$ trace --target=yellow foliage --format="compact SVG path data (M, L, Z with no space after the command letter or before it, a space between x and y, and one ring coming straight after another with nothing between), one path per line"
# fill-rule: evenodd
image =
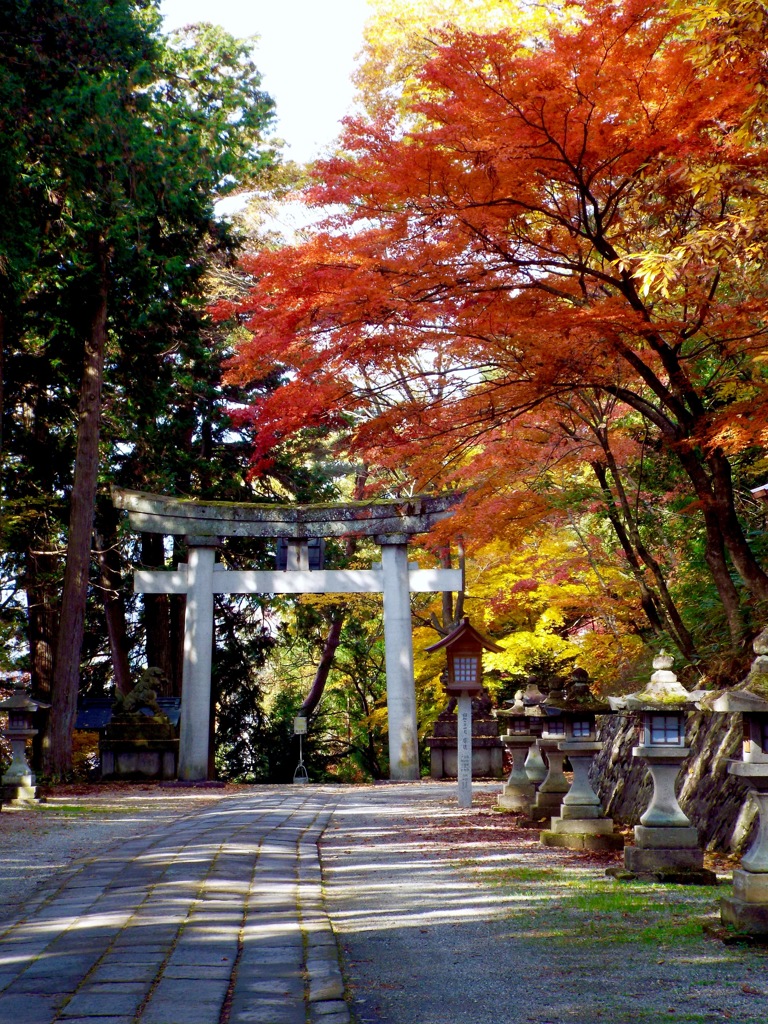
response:
M382 101L393 100L400 102L403 109L418 93L417 75L440 41L440 31L452 27L471 32L495 32L509 28L520 33L522 38L531 44L546 34L547 27L559 19L573 16L564 0L554 0L546 5L508 0L368 0L373 12L366 25L361 63L354 77L362 106L372 114L381 108Z

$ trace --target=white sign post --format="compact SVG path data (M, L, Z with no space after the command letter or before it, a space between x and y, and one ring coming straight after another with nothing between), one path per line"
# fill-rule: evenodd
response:
M468 691L463 691L458 698L457 717L457 738L458 744L457 755L458 807L472 807L472 699Z

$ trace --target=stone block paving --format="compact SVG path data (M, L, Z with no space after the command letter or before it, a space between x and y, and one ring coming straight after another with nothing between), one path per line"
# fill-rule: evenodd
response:
M274 788L218 802L215 806L142 835L67 873L57 891L35 904L0 934L0 1021L4 1024L312 1024L349 1024L336 941L323 907L318 841L333 812L336 793L322 788Z

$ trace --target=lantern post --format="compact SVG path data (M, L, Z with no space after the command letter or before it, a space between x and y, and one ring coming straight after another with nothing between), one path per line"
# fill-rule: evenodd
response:
M565 693L554 691L545 700L543 707L558 710L565 725L565 737L559 744L559 751L568 756L573 772L573 780L561 803L559 816L552 817L550 829L542 832L540 839L541 845L600 851L615 850L623 848L623 839L613 831L613 820L604 813L601 803L590 782L589 773L595 754L601 750L603 745L597 738L596 716L613 712L610 705L600 700L592 693L586 671L577 668L573 672Z
M512 760L512 766L510 774L498 798L498 804L503 808L528 814L535 795L535 786L525 770L525 761L532 744L535 744L537 737L532 730L533 719L526 713L527 709L523 701L523 691L519 690L510 708L497 711L497 716L506 722L507 732L500 737Z
M685 745L685 724L687 714L697 708L703 691L690 692L683 687L672 670L673 658L662 650L653 662L654 671L645 690L620 698L608 698L615 711L624 709L639 714L642 722L640 744L632 749L633 757L641 758L647 764L653 783L652 800L634 830L636 845L625 847L624 860L627 872L640 877L649 877L655 880L694 884L717 884L716 875L703 867L703 853L699 844L699 834L680 806L676 793L676 784L681 765L691 751Z
M472 803L472 698L482 691L482 651L502 652L501 647L484 637L471 626L468 617L464 617L461 623L450 634L426 649L430 653L445 648L447 657L447 679L445 685L446 692L457 699L458 725L457 744L458 803L460 807L469 807Z
M8 721L4 734L9 740L12 752L12 761L2 777L3 802L16 805L33 803L36 799L35 777L27 761L26 754L26 741L37 734L37 730L33 727L33 717L38 708L49 708L49 704L32 699L29 693L31 675L26 672L14 672L6 674L6 679L14 684L14 691L10 697L0 702L0 711L7 711Z

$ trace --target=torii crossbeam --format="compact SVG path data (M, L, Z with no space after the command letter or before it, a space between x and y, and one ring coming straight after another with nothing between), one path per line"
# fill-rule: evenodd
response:
M446 515L456 498L413 498L402 501L313 506L291 506L198 502L133 491L113 489L113 504L129 511L130 525L136 530L186 536L189 551L188 563L173 570L135 571L133 588L140 593L186 594L186 603L179 778L190 781L207 779L214 595L226 593L255 594L376 593L383 594L390 767L391 779L411 780L419 778L419 767L410 604L411 592L459 591L463 585L461 570L413 568L407 562L408 536L427 531L434 522ZM307 538L371 535L382 548L382 563L369 570L308 570ZM286 570L227 570L215 563L215 553L223 535L285 538L288 542L288 566Z

